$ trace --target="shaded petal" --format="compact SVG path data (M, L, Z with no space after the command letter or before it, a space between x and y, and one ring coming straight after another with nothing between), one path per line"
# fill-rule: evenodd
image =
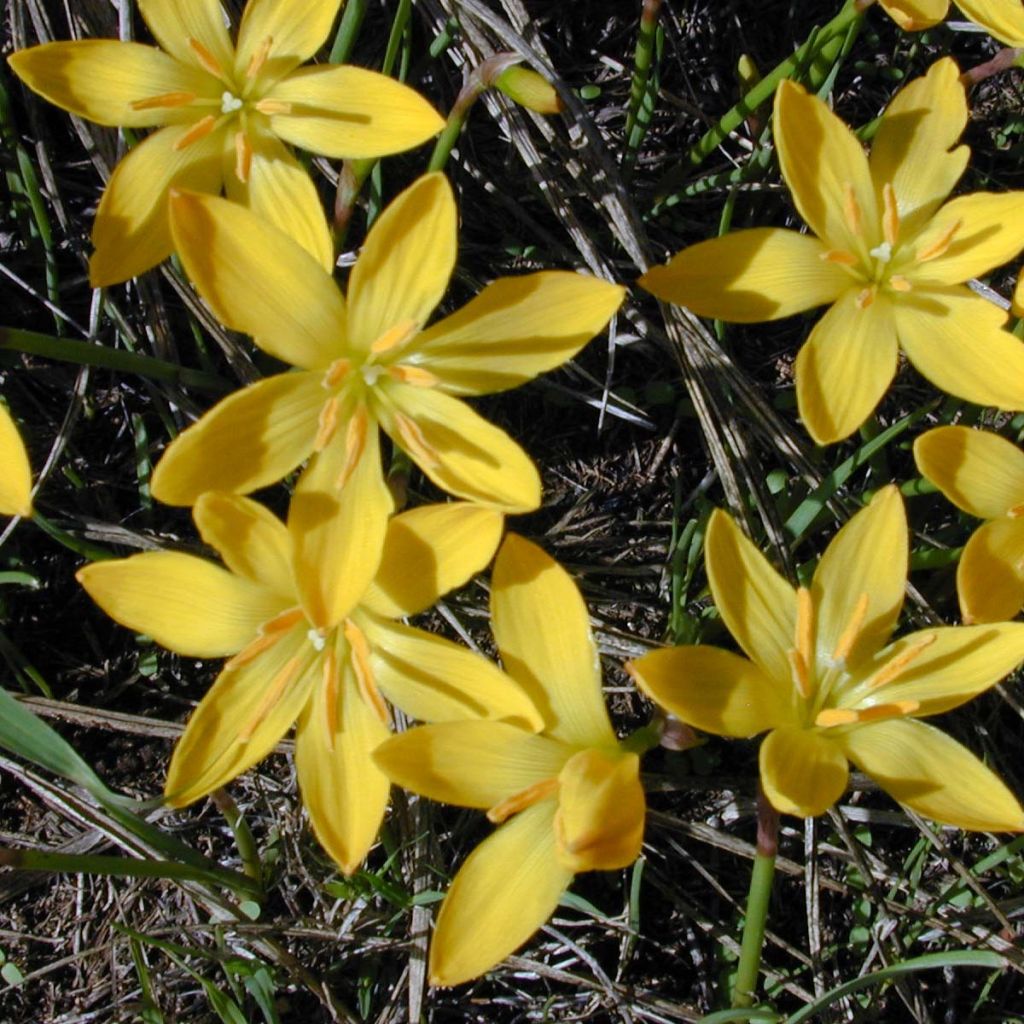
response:
M857 254L882 240L877 236L879 220L867 157L860 143L848 127L821 100L790 80L783 80L776 93L774 111L774 133L782 172L799 212L814 232L829 246ZM852 197L859 211L856 217L848 215Z
M1019 506L1024 506L1024 451L1011 441L995 433L958 426L943 426L928 431L915 440L913 451L918 470L942 492L946 498L971 515L985 519L1000 518Z
M147 552L122 559L91 563L77 571L76 579L108 615L127 628L152 636L159 644L179 654L194 657L218 657L234 654L254 639L260 626L280 613L289 603L274 591L236 575L207 560L178 552Z
M311 453L318 426L317 418L325 396L317 374L300 372L269 377L228 396L170 443L152 477L153 496L170 505L191 505L207 490L251 491L282 479Z
M213 491L201 494L193 510L193 518L204 541L215 549L233 573L268 588L285 597L294 600L295 586L292 571L292 541L284 524L261 504L239 495Z
M485 657L438 636L402 624L380 620L368 615L359 615L357 621L371 644L370 664L376 683L386 698L412 718L430 722L461 721L473 718L505 719L522 728L539 731L544 725L542 716L517 683Z
M797 603L795 590L769 563L727 513L716 509L710 518L705 543L705 561L711 591L717 607L728 629L747 655L777 685L792 678L792 671L787 652L794 647Z
M74 114L107 126L145 127L199 119L196 112L185 107L156 107L133 109L134 102L175 93L193 93L197 97L219 96L214 80L208 74L181 63L156 48L135 43L103 39L51 42L16 52L8 58L10 66L26 85L52 103Z
M6 406L0 401L0 515L32 516L32 483L31 470L26 450L18 429Z
M904 31L918 31L931 27L945 18L950 0L880 0L880 5Z
M957 576L957 588L961 613L965 623L981 623L998 622L1015 618L1024 604L1024 519L998 519L984 524L970 537L958 563Z
M897 367L897 333L893 315L894 304L881 294L863 310L858 305L858 292L851 288L830 308L814 328L798 355L795 369L799 412L805 427L818 444L832 444L852 434L869 416L891 382Z
M98 208L91 236L95 250L89 264L90 282L94 288L122 282L155 266L173 251L168 212L168 199L171 188L184 188L204 192L220 191L222 179L221 152L224 134L218 130L178 150L174 146L192 128L188 124L164 127L145 139L130 151L114 170Z
M556 778L574 750L546 735L537 735L504 722L467 720L419 726L393 737L376 749L373 756L376 763L395 783L406 789L440 802L486 810L535 785Z
M321 676L321 659L306 639L307 624L303 622L266 651L236 668L225 668L193 713L173 752L164 791L167 802L174 807L184 806L226 784L269 754L295 721Z
M853 763L871 777L894 798L928 818L963 829L989 831L1024 830L1024 814L1018 801L996 775L963 746L939 730L922 722L902 719L875 723L851 730L838 740Z
M650 269L637 283L659 298L689 308L699 315L735 322L754 322L777 319L835 301L852 283L851 275L836 263L823 259L829 249L818 238L783 229L755 228L735 232L691 246L676 254L667 265Z
M896 486L885 486L842 528L829 545L815 572L811 588L817 620L817 649L820 671L825 672L831 666L841 641L846 651L843 659L849 667L876 653L889 639L896 625L902 606L908 571L908 527L902 498Z
M257 75L257 82L269 81L286 74L298 65L311 58L327 39L341 4L341 0L249 0L244 11L239 28L235 72L237 76L244 76L254 57L268 38L271 42L265 63Z
M883 114L871 149L870 168L876 187L876 198L880 208L883 203L882 189L887 182L893 186L900 218L900 237L907 240L914 237L949 194L962 175L970 156L968 146L954 147L967 124L968 110L965 90L959 79L959 70L953 60L945 58L934 63L925 75L913 80L898 92Z
M569 574L539 547L514 534L506 536L493 569L490 607L493 631L506 671L522 685L544 717L549 735L580 747L616 748L616 738L609 721L602 693L600 663L583 598Z
M267 99L292 105L292 112L271 115L270 129L282 139L305 150L334 158L361 159L385 156L415 147L438 133L444 126L444 121L427 101L411 88L383 74L352 66L334 66L300 68L267 92Z
M444 294L455 262L457 245L457 212L451 188L443 174L437 172L421 177L389 204L370 230L350 277L348 320L350 345L365 352L383 334L408 321L412 329L422 326Z
M558 862L552 818L556 806L549 800L518 814L477 847L459 870L442 905L430 949L429 976L432 985L453 986L480 976L522 945L555 911L561 894L572 881L573 873Z
M795 728L783 728L771 731L762 743L759 756L761 782L766 796L773 807L780 812L801 817L812 817L822 814L837 801L846 789L849 771L846 756L841 746L814 730Z
M461 394L483 394L515 387L568 360L604 328L623 300L625 289L605 281L573 272L545 271L520 277L496 279L463 308L423 332L408 346L409 362L426 367L441 380L446 391Z
M501 512L468 503L424 505L393 517L388 524L382 558L373 582L361 604L381 616L392 619L415 615L431 607L443 594L464 584L491 561L500 541L504 522Z
M314 257L274 225L236 203L213 196L181 193L171 199L171 223L175 243L189 276L219 319L231 328L249 334L263 350L281 360L304 369L323 369L345 352L345 305L340 290Z
M1024 45L1024 7L1013 3L994 3L990 0L957 0L957 5L967 17L982 27L990 34L1008 46L1019 47Z
M707 732L730 737L746 738L768 729L794 722L796 688L785 680L768 676L752 662L733 653L713 647L700 645L656 650L626 664L626 668L640 689L658 704L685 722Z
M179 61L193 67L203 68L204 64L189 43L190 38L199 43L214 59L225 74L230 75L233 65L233 47L225 25L220 0L139 0L139 9L148 27L162 48Z
M1024 409L1024 343L1002 328L1006 321L1006 313L998 307L964 289L910 293L893 305L900 344L917 370L938 388L964 400L1007 410Z

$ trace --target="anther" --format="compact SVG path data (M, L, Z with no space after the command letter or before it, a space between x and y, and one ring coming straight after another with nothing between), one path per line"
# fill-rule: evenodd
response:
M182 136L173 145L174 151L180 151L209 135L215 128L217 119L212 115L207 115L198 121Z
M129 104L131 109L137 111L162 108L176 108L189 105L197 98L195 93L189 92L169 92L140 100L134 101Z
M236 160L235 173L237 178L243 183L248 182L251 170L253 155L253 149L245 132L240 131L235 134L234 143L235 141Z
M345 441L346 452L344 465L335 485L338 490L342 489L351 478L365 450L369 421L365 406L360 404L353 414L348 423Z
M808 668L812 665L814 658L814 606L810 591L806 587L800 586L797 591L797 613L795 629L795 646Z
M396 364L386 368L387 374L397 381L416 387L427 388L432 388L438 385L439 381L438 377L424 368L406 364Z
M322 669L322 683L324 696L325 720L329 749L334 751L334 738L339 726L339 682L335 649L333 643L324 653Z
M268 35L260 43L254 52L245 73L247 79L253 79L262 69L266 62L273 43L273 37Z
M940 235L934 240L916 252L916 259L918 263L923 263L942 256L948 249L954 237L962 225L962 219L954 222Z
M268 686L267 691L256 710L247 723L239 732L238 737L239 742L246 743L250 740L259 726L264 721L271 710L280 700L287 688L295 679L298 674L302 664L302 658L297 654L287 662L272 679Z
M876 291L873 285L862 290L856 297L855 303L859 310L865 310L872 305L876 297Z
M853 611L849 622L840 636L832 654L833 662L845 661L848 657L861 632L869 606L869 595L865 592L861 592Z
M292 113L292 103L285 101L277 100L270 98L264 98L255 103L253 106L255 110L267 116L278 115L286 115Z
M418 324L412 320L404 320L393 326L378 337L370 346L370 353L379 354L396 349L406 344L418 332Z
M419 425L407 416L401 413L396 412L394 416L394 422L401 444L422 468L436 468L440 463L436 452L426 439Z
M907 700L870 706L858 709L842 708L823 709L816 717L814 724L818 727L827 729L845 725L862 724L907 716L920 709L920 701Z
M273 646L298 622L305 616L300 608L291 608L264 623L259 627L256 638L237 653L224 665L225 670L233 670L251 661L259 654Z
M791 666L793 677L802 698L810 699L812 692L812 688L809 668L801 653L795 649L787 650L787 656Z
M891 183L886 182L883 187L883 197L884 209L882 221L883 233L884 238L890 247L895 247L897 243L900 224L900 217L895 192Z
M901 653L886 664L866 683L867 688L875 690L899 678L914 661L919 657L921 653L935 642L937 636L933 633L923 635Z
M904 275L892 275L887 282L891 290L901 293L906 293L912 291L912 284Z
M370 649L365 634L353 621L346 620L343 629L350 651L350 663L356 678L357 688L362 699L375 713L383 725L388 725L388 714L387 707L377 687L370 659Z
M846 250L840 249L833 249L819 254L819 258L823 261L845 266L855 266L858 262L857 257L853 254Z
M197 39L193 37L188 37L188 45L196 57L202 67L211 74L218 78L223 78L223 70L214 55Z
M1024 516L1024 503L1022 503L1011 507L1006 513L1006 516L1010 518L1019 518Z
M862 220L861 211L852 182L846 181L843 186L844 217L848 226L853 234L859 236L862 230Z
M549 778L533 784L494 805L486 813L488 820L495 824L500 824L513 815L553 795L558 791L559 783L557 778Z
M338 395L333 395L321 408L318 419L318 428L313 445L313 450L318 453L323 451L333 438L338 428L340 412L340 401Z
M328 368L321 382L321 386L328 390L332 390L338 387L351 370L352 366L351 361L346 358L339 358L332 362Z

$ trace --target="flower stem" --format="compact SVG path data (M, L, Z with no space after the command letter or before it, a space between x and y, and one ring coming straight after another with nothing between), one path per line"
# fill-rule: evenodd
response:
M754 1002L775 867L779 821L778 812L772 807L759 786L757 802L757 850L753 866L743 931L739 964L732 999L732 1007L737 1008L750 1007Z
M990 77L1016 66L1020 67L1024 58L1024 49L1020 48L1007 47L1002 49L990 60L967 70L961 76L961 80L966 87L970 88Z

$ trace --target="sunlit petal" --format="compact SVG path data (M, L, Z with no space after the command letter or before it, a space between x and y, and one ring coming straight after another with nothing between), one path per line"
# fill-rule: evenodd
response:
M138 6L144 20L162 48L178 60L200 69L205 66L188 40L193 40L208 53L226 74L231 74L233 49L225 24L220 0L139 0Z
M1024 45L1024 7L1013 2L994 3L990 0L957 0L957 5L967 17L981 26L993 36L1008 46L1019 47Z
M961 613L965 622L988 623L1016 618L1024 604L1024 518L1000 519L984 524L970 537L958 563L957 574L957 587Z
M33 510L31 497L32 483L31 470L26 450L18 429L5 405L0 401L0 515L13 515L30 516Z
M286 74L298 65L313 56L327 39L342 0L248 0L239 28L235 73L244 76L266 40L271 40L265 63L259 73L259 80L271 80Z
M782 728L771 731L762 743L759 757L761 782L766 796L773 807L780 812L803 817L812 817L822 814L837 801L846 789L849 771L846 755L840 745L812 730L797 728Z
M949 0L880 0L880 4L883 8L904 31L919 31L935 25L945 17L949 6Z

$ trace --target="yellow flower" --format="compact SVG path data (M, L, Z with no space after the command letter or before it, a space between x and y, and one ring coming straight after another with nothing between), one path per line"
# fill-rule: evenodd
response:
M506 671L531 696L545 724L538 735L506 722L462 722L422 726L395 737L378 748L373 757L392 780L413 791L449 803L487 810L489 820L501 826L472 853L456 875L440 911L430 952L429 971L433 985L455 985L484 973L514 951L546 921L576 872L614 869L630 865L640 853L646 804L638 774L638 756L617 741L603 704L599 661L582 598L567 573L538 548L511 534L498 553L492 580L491 612L494 634Z
M93 599L120 624L152 636L160 644L187 657L231 657L209 692L198 705L174 751L164 792L171 806L185 806L225 784L266 756L297 719L295 762L302 798L319 841L347 874L355 870L371 846L384 812L390 784L370 759L371 750L390 734L385 697L412 717L440 721L486 716L515 719L537 728L542 723L530 700L486 659L452 643L393 620L422 611L485 565L498 545L502 523L500 513L466 504L424 506L396 517L389 524L380 568L358 606L324 629L311 624L299 606L292 540L284 524L256 502L239 496L210 491L197 502L193 514L202 537L222 555L226 569L204 559L176 552L151 552L83 567L77 577Z
M968 18L983 28L991 35L1008 46L1017 47L1024 46L1024 5L1018 0L957 0L957 5Z
M319 49L329 34L341 0L249 0L234 44L226 31L219 0L139 0L140 11L161 48L103 39L50 43L20 51L8 58L13 69L28 86L58 106L103 125L160 129L133 149L114 171L99 207L94 226L90 277L94 287L121 282L161 262L173 249L165 208L171 187L220 192L254 209L303 244L329 270L334 264L332 243L314 184L284 143L331 157L363 158L385 155L416 146L443 128L443 120L417 93L386 76L348 66L298 67Z
M782 173L813 236L771 227L745 230L684 249L667 266L652 268L640 283L660 298L688 306L700 315L741 322L777 319L827 303L833 304L812 331L795 361L798 408L809 433L820 444L836 442L856 430L876 406L895 374L899 348L935 386L967 401L1008 409L1024 409L1024 345L1003 328L1007 314L961 284L1011 259L1023 245L1024 192L970 194L941 205L967 166L969 148L955 145L967 120L966 97L953 61L945 58L898 93L882 117L869 161L855 135L818 99L791 82L783 82L776 95L774 129Z
M971 515L987 520L969 539L958 564L957 587L964 622L998 622L1016 617L1024 604L1024 453L1012 442L993 433L956 426L931 429L916 440L913 451L919 471L953 503Z
M944 19L948 10L949 0L880 0L880 5L893 20L905 31L919 31L933 26Z
M0 401L0 514L5 515L31 516L33 511L31 496L32 484L31 471L25 446L14 422L5 405Z
M760 778L767 798L778 811L801 816L820 815L845 792L850 760L896 799L933 820L975 830L1024 830L1024 811L1003 783L969 751L941 731L916 719L948 711L991 687L1024 659L1024 625L1010 624L929 628L891 641L903 601L908 561L906 517L898 490L889 485L839 531L820 561L809 589L796 590L779 575L726 513L715 511L708 527L705 556L710 588L722 619L750 660L708 645L655 650L627 666L642 690L673 714L701 729L728 737L748 737L769 729L760 749Z
M329 274L292 241L242 207L208 196L184 194L172 198L172 230L184 265L203 296L224 324L249 334L268 353L298 368L231 394L170 445L153 475L153 493L161 502L189 505L210 488L244 493L275 482L313 455L297 486L288 519L296 538L299 587L309 619L318 624L336 620L372 577L391 500L381 474L378 425L402 447L436 485L460 497L520 512L540 505L540 480L532 461L506 433L484 420L457 396L484 394L513 387L567 360L605 325L622 300L621 287L575 273L552 271L496 280L461 310L425 329L425 322L445 292L456 257L457 211L445 176L435 173L421 178L391 203L372 228L349 280L347 302Z

